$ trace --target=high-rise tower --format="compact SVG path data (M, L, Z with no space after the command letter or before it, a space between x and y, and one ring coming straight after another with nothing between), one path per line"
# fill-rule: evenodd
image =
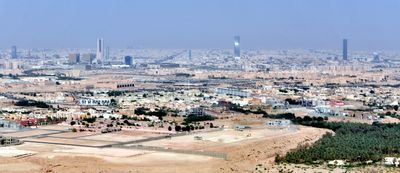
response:
M234 39L234 58L236 59L240 59L240 36L235 36Z
M133 58L130 56L125 56L124 59L124 64L127 65L132 66L133 62Z
M343 60L348 60L348 43L347 39L343 39Z
M100 39L97 39L97 45L96 58L98 62L103 62L104 54L104 40L102 38L98 38Z
M108 62L109 60L110 56L109 58L110 54L110 48L107 46L105 50L105 58Z
M17 59L17 47L16 46L12 46L11 49L11 53L10 51L11 58L15 59L16 57Z

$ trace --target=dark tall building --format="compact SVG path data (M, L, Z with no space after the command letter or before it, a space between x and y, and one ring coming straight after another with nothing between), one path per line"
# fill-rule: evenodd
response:
M235 36L234 39L234 58L239 59L240 59L240 36Z
M347 39L343 39L343 60L348 60L348 43Z
M104 40L101 38L100 37L97 41L97 45L96 58L98 63L101 62L105 61L104 60Z
M17 47L16 46L12 46L11 48L11 52L10 55L11 53L11 58L15 59L16 57L17 59Z
M190 49L188 52L188 57L190 61L192 58L192 51Z
M130 56L125 56L124 59L124 64L127 65L132 66L133 62L133 58Z

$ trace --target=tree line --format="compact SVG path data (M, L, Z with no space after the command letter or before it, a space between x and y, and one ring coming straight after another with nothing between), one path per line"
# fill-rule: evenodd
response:
M333 160L346 160L355 163L364 163L367 161L381 161L384 157L396 155L400 154L400 124L385 124L375 123L371 125L369 124L342 122L331 122L310 120L312 121L306 121L298 122L299 124L316 127L330 129L334 131L335 135L328 133L311 146L302 146L293 151L287 153L285 157L277 156L276 161L280 162L313 164Z

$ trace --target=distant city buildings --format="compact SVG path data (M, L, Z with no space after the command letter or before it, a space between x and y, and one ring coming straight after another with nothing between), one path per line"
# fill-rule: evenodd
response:
M132 66L133 62L133 58L130 56L125 56L124 59L124 64L127 65Z
M83 53L80 59L80 62L84 64L91 64L94 62L92 61L96 59L96 54L90 53L85 53L84 55Z
M96 56L97 62L103 62L104 54L104 40L102 38L98 38L100 39L97 39L97 47Z
M235 36L234 39L234 58L236 59L240 59L240 36Z
M373 62L375 63L380 62L380 60L379 53L375 52L373 54Z
M17 47L16 46L12 46L11 49L11 53L10 51L11 58L15 59L16 57L17 59Z
M344 61L348 60L348 43L347 39L343 39L343 60L346 60Z
M222 94L235 96L244 97L248 97L252 94L251 93L234 88L217 88L216 91L217 94Z
M69 54L68 57L68 63L71 64L76 64L80 62L80 54L76 53L71 53L73 54Z

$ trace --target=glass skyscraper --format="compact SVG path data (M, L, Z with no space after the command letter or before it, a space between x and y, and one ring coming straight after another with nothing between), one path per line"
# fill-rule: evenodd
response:
M12 46L11 48L11 52L10 55L11 53L11 58L15 59L16 57L17 59L17 47L16 46Z
M240 59L240 36L235 36L234 39L234 58L236 59Z
M133 58L130 56L125 56L124 59L124 64L127 65L132 66L133 62Z

